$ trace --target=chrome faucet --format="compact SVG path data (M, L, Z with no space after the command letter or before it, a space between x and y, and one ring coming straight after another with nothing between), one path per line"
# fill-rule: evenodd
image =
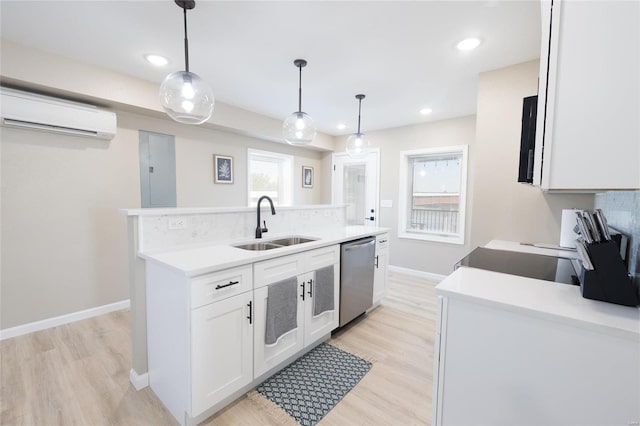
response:
M264 199L268 200L269 204L270 204L272 216L276 214L274 206L272 201L270 197L266 196L259 197L257 204L257 225L255 233L255 238L257 239L262 238L262 232L268 232L266 225L266 221L263 221L264 227L261 226L261 218L260 207L261 203Z

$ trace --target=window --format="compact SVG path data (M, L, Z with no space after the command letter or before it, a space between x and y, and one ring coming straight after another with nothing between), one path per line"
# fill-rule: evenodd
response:
M399 237L460 244L464 244L467 164L467 156L468 146L461 146L416 150L412 151L401 151L400 170Z
M265 194L270 197L276 205L284 206L292 204L293 172L293 157L291 156L272 152L248 149L248 206L256 206L258 198Z

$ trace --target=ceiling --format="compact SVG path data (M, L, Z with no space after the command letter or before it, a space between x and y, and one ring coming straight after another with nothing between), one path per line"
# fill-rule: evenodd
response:
M357 124L357 93L367 94L362 106L362 131L373 130L475 114L478 73L538 58L540 50L540 9L538 1L288 1L200 1L188 15L190 69L210 84L218 101L282 120L297 108L298 69L292 64L295 58L305 58L309 63L302 74L303 110L312 116L321 131L333 135L353 133ZM0 33L4 39L160 83L168 73L184 69L182 10L172 1L2 1ZM483 43L472 52L460 52L455 47L457 42L469 36L479 37ZM150 65L142 56L154 52L168 58L171 62L162 69ZM420 115L419 110L426 107L434 111L428 116ZM348 125L344 130L336 129L338 122Z

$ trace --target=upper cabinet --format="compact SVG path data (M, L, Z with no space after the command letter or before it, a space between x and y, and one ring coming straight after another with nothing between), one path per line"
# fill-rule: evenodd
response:
M610 189L640 189L640 1L594 1L542 0L542 39L534 175L534 183L546 191L566 191L597 192Z

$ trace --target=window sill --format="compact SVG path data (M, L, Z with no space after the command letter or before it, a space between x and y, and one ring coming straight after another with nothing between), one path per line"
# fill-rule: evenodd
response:
M464 238L460 236L444 236L432 234L409 233L405 232L399 232L398 238L403 239L409 239L425 241L445 243L459 245L464 245Z

